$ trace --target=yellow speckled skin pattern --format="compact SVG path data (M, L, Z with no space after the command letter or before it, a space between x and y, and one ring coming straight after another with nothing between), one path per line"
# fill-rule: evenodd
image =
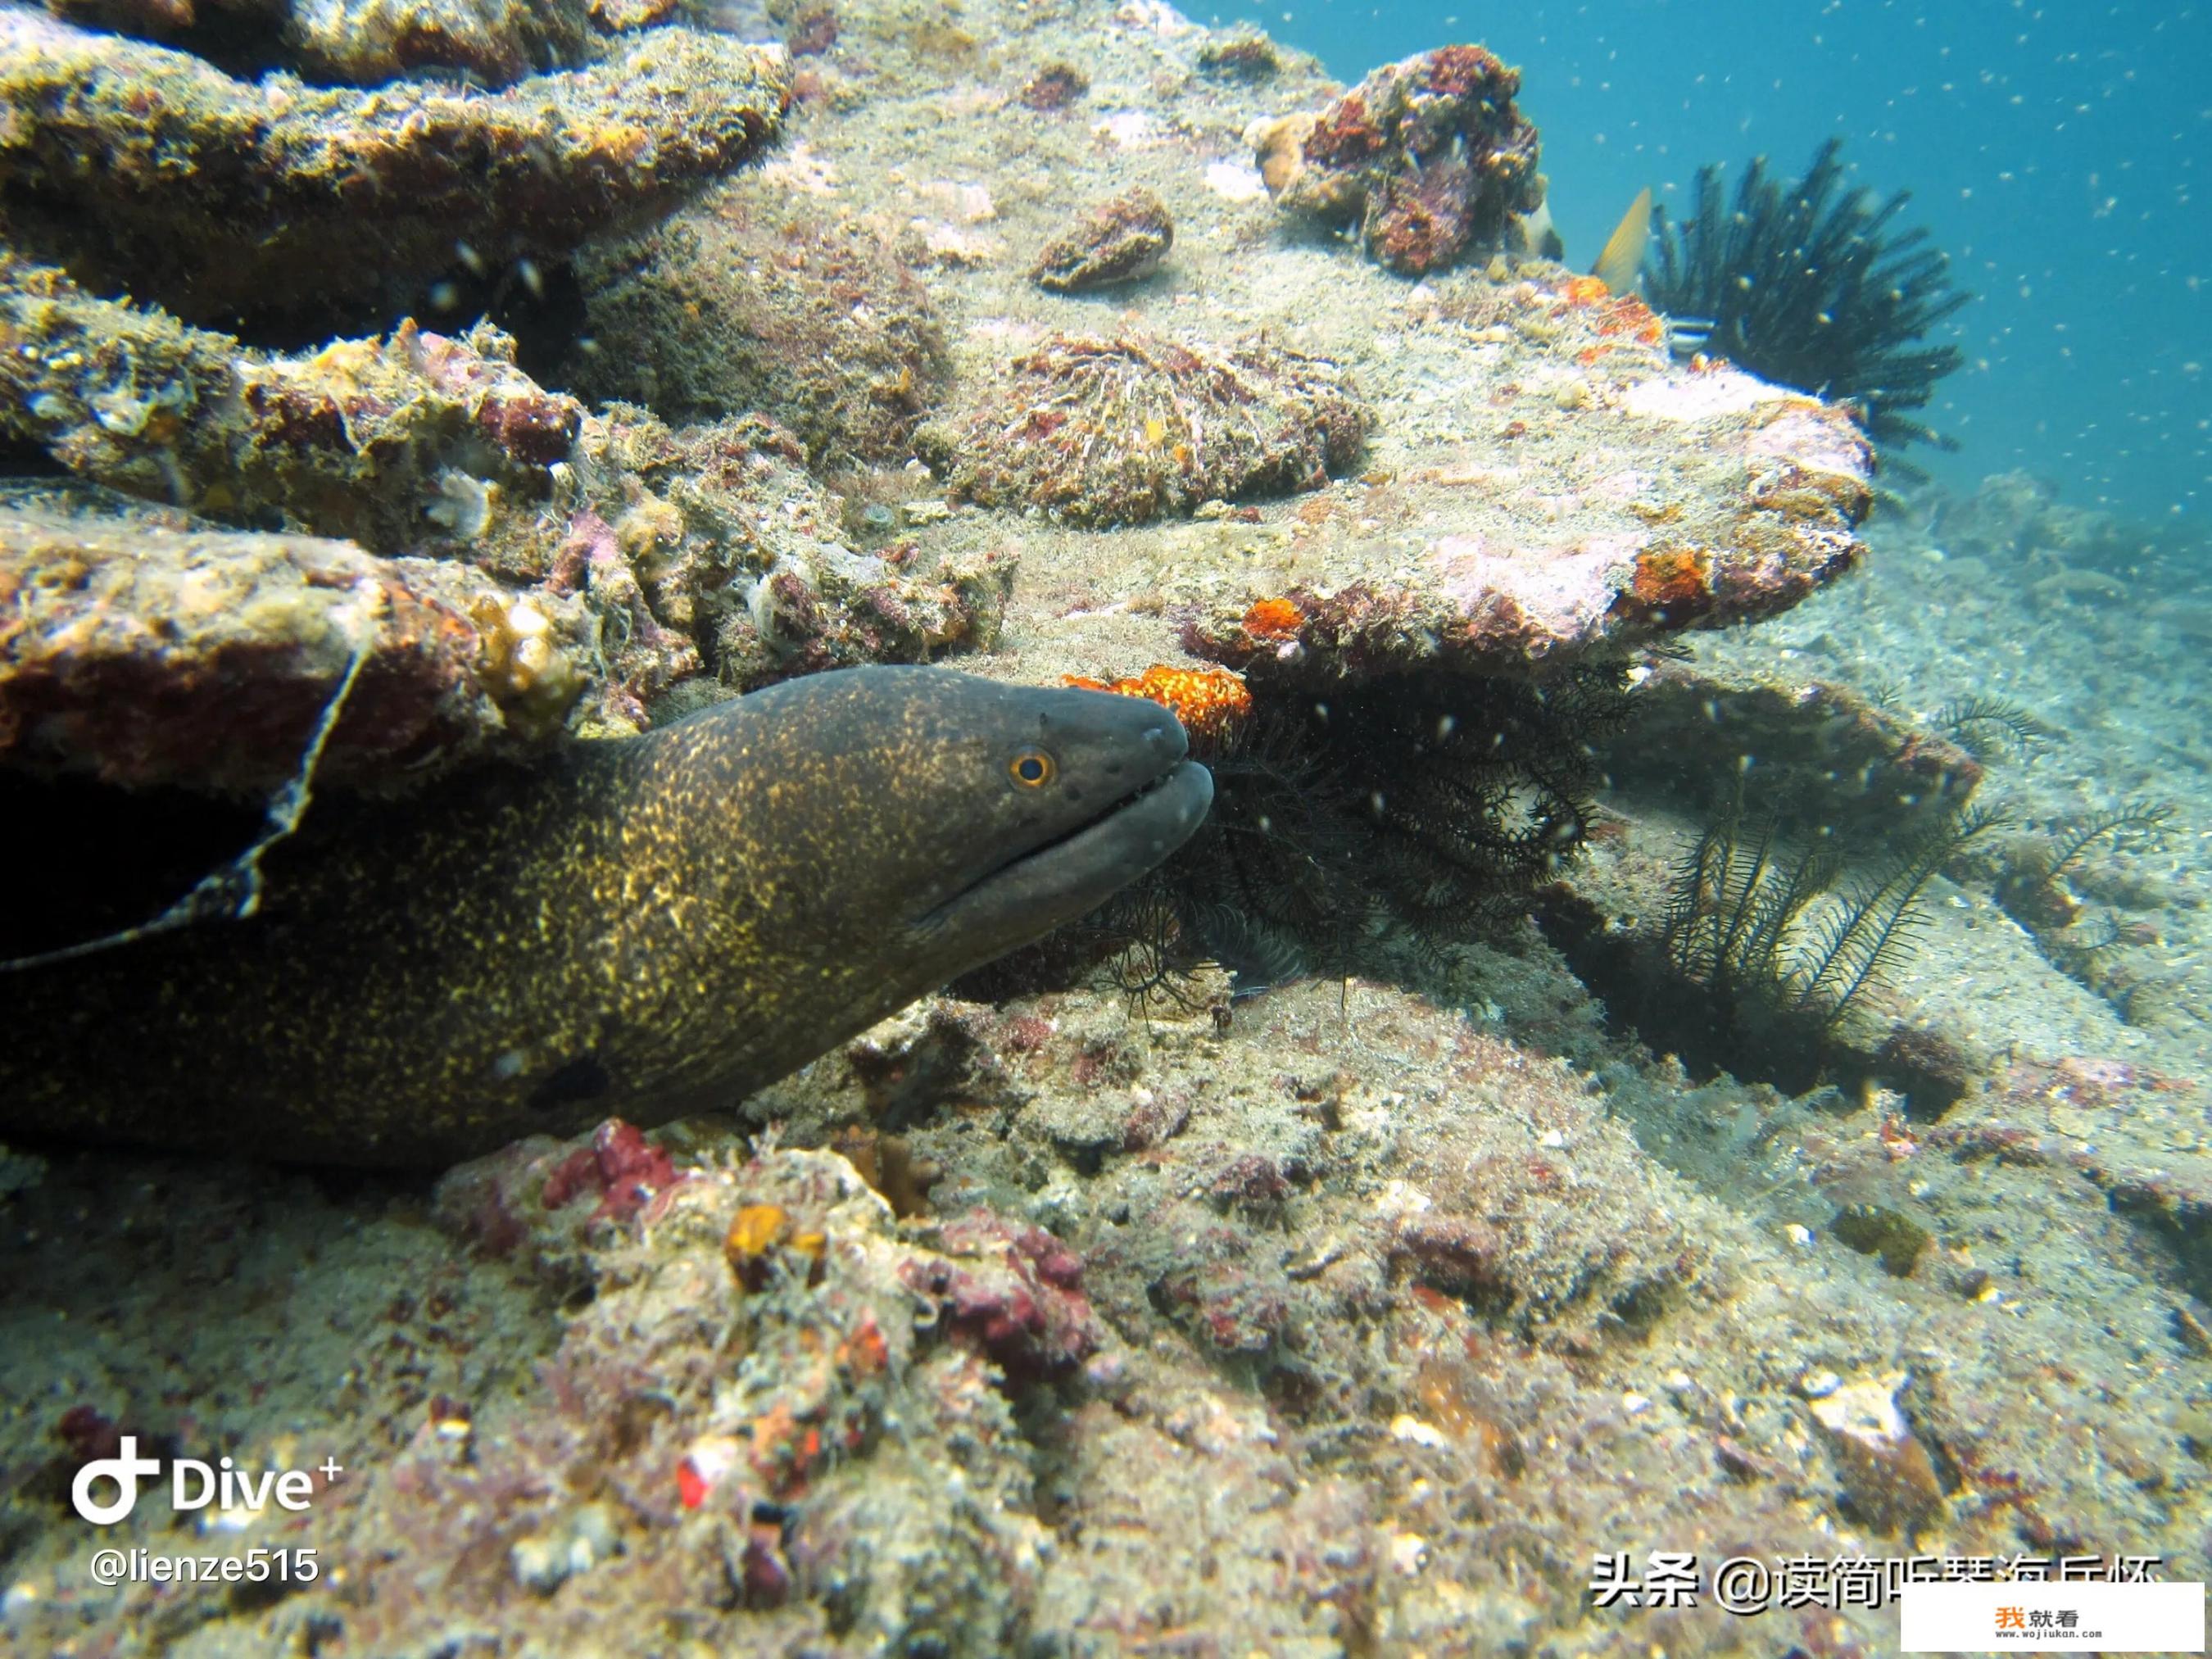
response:
M817 675L726 703L640 738L581 744L546 767L473 773L403 803L324 807L269 860L267 896L252 919L201 924L67 963L0 976L0 1134L216 1149L278 1158L395 1165L447 1163L532 1132L569 1133L615 1113L647 1125L736 1102L949 979L1080 915L1170 854L1205 817L1212 788L1171 714L1139 699L1000 684L938 668L866 668Z

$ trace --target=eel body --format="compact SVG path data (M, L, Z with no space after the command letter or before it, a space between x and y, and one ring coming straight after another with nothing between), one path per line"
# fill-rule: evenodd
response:
M549 766L471 773L404 802L322 807L269 859L264 902L252 918L196 925L67 962L0 975L0 1134L220 1150L305 1161L398 1165L448 1163L530 1133L569 1133L614 1113L648 1125L734 1101L817 1056L919 994L1080 915L1170 854L1206 815L1212 789L1172 714L1152 702L1097 693L1008 686L936 668L866 668L823 674L748 696L635 738L582 744Z

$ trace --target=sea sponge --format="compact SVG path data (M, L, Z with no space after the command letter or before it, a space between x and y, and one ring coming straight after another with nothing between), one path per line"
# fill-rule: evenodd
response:
M1234 742L1252 714L1253 701L1242 677L1232 671L1214 666L1197 667L1152 665L1138 676L1122 678L1110 682L1075 675L1064 676L1064 683L1073 687L1147 698L1175 711L1196 750L1204 753Z

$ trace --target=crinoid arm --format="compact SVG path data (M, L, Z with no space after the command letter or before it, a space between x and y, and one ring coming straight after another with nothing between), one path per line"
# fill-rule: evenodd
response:
M1929 244L1925 228L1893 228L1911 197L1902 191L1876 203L1869 189L1846 185L1838 139L1822 143L1802 178L1786 184L1772 178L1762 156L1743 168L1731 202L1717 166L1699 169L1689 216L1672 224L1660 208L1644 278L1646 297L1690 340L1762 377L1863 409L1869 434L1886 455L1911 442L1955 447L1912 415L1929 403L1937 383L1965 361L1958 345L1923 343L1929 333L1967 302L1971 295L1952 286L1947 255Z

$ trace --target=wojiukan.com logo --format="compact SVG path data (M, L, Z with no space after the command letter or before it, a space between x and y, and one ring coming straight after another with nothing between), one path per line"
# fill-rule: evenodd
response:
M264 1469L258 1474L236 1468L230 1456L222 1456L215 1466L192 1457L168 1459L170 1508L179 1514L214 1508L219 1516L259 1512L272 1502L287 1511L303 1512L310 1508L314 1491L313 1470ZM138 1456L136 1436L121 1436L117 1455L94 1459L82 1466L71 1481L70 1501L78 1516L97 1526L111 1526L131 1516L138 1500L140 1480L158 1478L164 1465L161 1458ZM344 1467L328 1457L318 1468L326 1480L334 1480ZM103 1482L112 1482L117 1495L105 1501L94 1498L94 1488Z

